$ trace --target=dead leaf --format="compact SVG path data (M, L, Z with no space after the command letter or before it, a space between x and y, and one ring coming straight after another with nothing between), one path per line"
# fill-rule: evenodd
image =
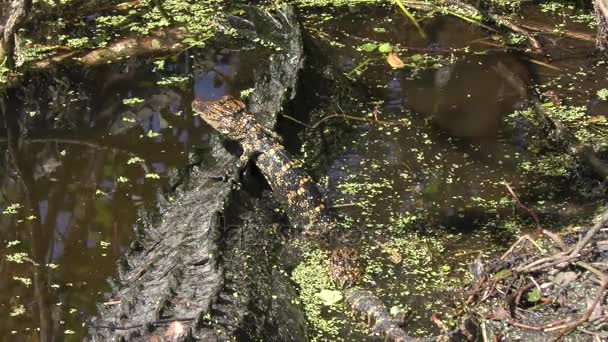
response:
M433 313L431 317L431 321L435 324L442 330L447 330L447 326L446 325L441 318L437 313Z
M173 321L169 326L165 332L164 336L166 341L177 341L182 339L186 337L188 333L188 327L186 326L182 323L178 321Z
M390 52L387 56L387 63L393 68L404 68L405 66L404 62L393 52Z
M512 318L510 313L505 309L501 307L497 307L493 310L495 311L489 315L488 319L495 320L505 320L510 319Z
M604 125L608 124L608 119L607 121L606 116L600 115L597 115L589 117L588 122L591 123L600 124Z
M568 286L569 284L577 278L577 274L575 272L569 271L567 272L561 272L556 275L555 278L554 282L557 286L564 287Z
M132 1L120 3L116 5L116 9L119 10L124 10L134 6L138 5L140 1L138 0L134 0L136 1Z

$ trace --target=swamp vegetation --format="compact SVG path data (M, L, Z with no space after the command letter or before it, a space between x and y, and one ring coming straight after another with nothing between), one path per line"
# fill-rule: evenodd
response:
M608 199L608 58L606 54L608 2L604 0L558 1L483 0L479 1L300 0L284 1L160 0L111 1L67 0L1 0L0 5L0 106L2 115L0 181L0 341L209 340L383 340L371 321L346 304L348 293L331 279L330 254L313 242L298 237L259 171L251 164L234 183L224 179L238 161L239 147L222 138L190 109L193 98L212 100L229 94L243 99L261 123L278 133L281 142L316 181L361 260L363 278L356 286L374 294L412 340L457 340L454 330L467 332L457 338L484 341L608 341Z

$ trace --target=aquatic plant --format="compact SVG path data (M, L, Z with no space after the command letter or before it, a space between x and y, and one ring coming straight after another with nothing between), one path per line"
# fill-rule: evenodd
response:
M303 260L294 270L292 274L292 278L299 287L300 291L299 299L304 308L307 318L315 330L312 335L312 340L321 340L331 336L336 337L339 332L338 318L327 318L323 315L325 304L323 299L328 293L334 294L335 287L328 269L329 259L327 253L320 250L313 250L305 253ZM335 298L335 294L331 297Z

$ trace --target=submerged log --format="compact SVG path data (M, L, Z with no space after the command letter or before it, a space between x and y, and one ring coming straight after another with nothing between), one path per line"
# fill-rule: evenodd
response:
M85 66L92 66L110 63L117 62L126 58L135 58L153 55L169 54L178 52L188 47L182 42L186 36L183 30L174 28L156 32L149 36L143 36L125 38L111 44L107 47L86 51L71 51L59 54L44 60L41 60L34 63L34 67L38 69L44 69L56 64L69 60L73 60Z

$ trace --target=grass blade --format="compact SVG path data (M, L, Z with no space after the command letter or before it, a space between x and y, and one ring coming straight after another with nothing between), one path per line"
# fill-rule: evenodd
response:
M394 0L397 5L403 12L406 16L414 25L417 29L419 33L422 37L426 39L427 37L424 31L419 24L413 15L409 11L405 6L402 0Z

